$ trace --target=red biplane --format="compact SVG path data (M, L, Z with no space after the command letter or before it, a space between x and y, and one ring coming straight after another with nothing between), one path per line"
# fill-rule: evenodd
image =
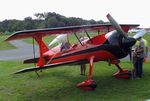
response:
M24 63L36 63L36 67L22 69L16 72L15 73L15 74L41 70L55 67L65 65L73 65L90 64L88 79L78 84L77 86L81 88L95 89L96 88L96 84L94 80L92 78L93 62L104 61L108 62L110 64L115 64L119 71L113 75L116 77L125 78L129 78L130 74L128 70L123 70L119 65L119 59L126 57L129 54L131 54L131 48L135 43L137 38L145 34L145 31L141 31L133 37L129 37L127 34L128 30L136 27L140 25L132 24L120 24L120 25L112 18L110 14L108 14L107 17L109 20L111 24L101 24L91 25L73 26L69 27L49 28L45 29L29 30L16 32L6 39L6 41L14 40L18 39L22 39L31 37L36 40L39 46L39 57L25 60ZM64 33L68 35L70 34L74 34L77 39L78 39L79 43L72 45L68 45L70 46L66 49L62 51L60 47L55 47L51 49L49 49L47 45L43 42L42 38L48 35L53 35L58 34L56 35L64 34ZM80 40L77 34L80 33L81 33L85 32L88 38L83 42ZM94 32L98 33L102 31L109 31L102 34L100 34L94 37L90 37L88 32Z

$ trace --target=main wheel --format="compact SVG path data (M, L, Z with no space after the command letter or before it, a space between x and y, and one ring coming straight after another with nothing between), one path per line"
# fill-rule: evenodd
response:
M95 89L97 86L95 81L93 80L90 86L91 88Z

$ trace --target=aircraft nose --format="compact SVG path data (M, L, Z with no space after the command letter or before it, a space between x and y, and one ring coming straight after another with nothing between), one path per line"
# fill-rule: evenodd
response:
M135 39L131 37L126 38L128 39L123 39L122 44L123 47L126 48L132 47L136 42L136 39Z

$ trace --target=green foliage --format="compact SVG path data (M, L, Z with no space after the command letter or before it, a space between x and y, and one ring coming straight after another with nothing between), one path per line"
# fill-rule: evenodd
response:
M13 48L16 48L7 42L3 40L7 39L5 38L9 36L5 34L0 34L0 50L15 49Z
M15 20L5 20L1 22L0 23L0 31L3 32L7 32L5 31L12 32L22 29L20 30L24 30L24 26L23 21Z
M150 49L150 33L147 33L146 36L145 34L143 38L147 40L147 43Z
M94 63L93 74L93 78L97 83L97 87L95 91L83 91L76 88L76 84L81 82L86 79L87 79L87 76L81 76L80 74L80 70L79 66L67 66L55 68L47 70L45 70L42 72L38 72L40 76L41 77L37 77L36 73L34 72L23 74L16 75L12 75L12 73L19 69L34 66L32 65L24 65L19 61L0 61L0 101L145 101L145 100L150 98L150 94L149 96L150 90L150 77L149 79L150 73L150 62L144 65L144 74L143 78L139 80L125 79L117 79L111 76L112 74L116 72L116 68L112 65L110 68L105 62L102 62ZM123 62L122 61L121 66L125 68L131 69L131 64L127 62ZM87 70L86 75L88 75L88 67Z
M5 20L1 22L0 23L0 31L3 32L7 31L11 32L23 30L37 29L42 28L48 28L61 27L68 26L83 25L92 24L105 23L102 20L98 21L92 20L94 19L89 20L85 20L81 18L71 17L66 17L61 15L54 12L49 12L45 13L38 13L34 15L38 18L34 19L31 18L33 17L27 17L23 19L25 20L15 20L17 19L9 20Z

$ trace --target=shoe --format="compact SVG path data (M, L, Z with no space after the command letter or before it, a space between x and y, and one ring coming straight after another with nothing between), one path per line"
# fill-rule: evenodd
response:
M136 77L135 80L137 80L142 79L140 77Z
M81 73L80 75L84 76L86 75Z

